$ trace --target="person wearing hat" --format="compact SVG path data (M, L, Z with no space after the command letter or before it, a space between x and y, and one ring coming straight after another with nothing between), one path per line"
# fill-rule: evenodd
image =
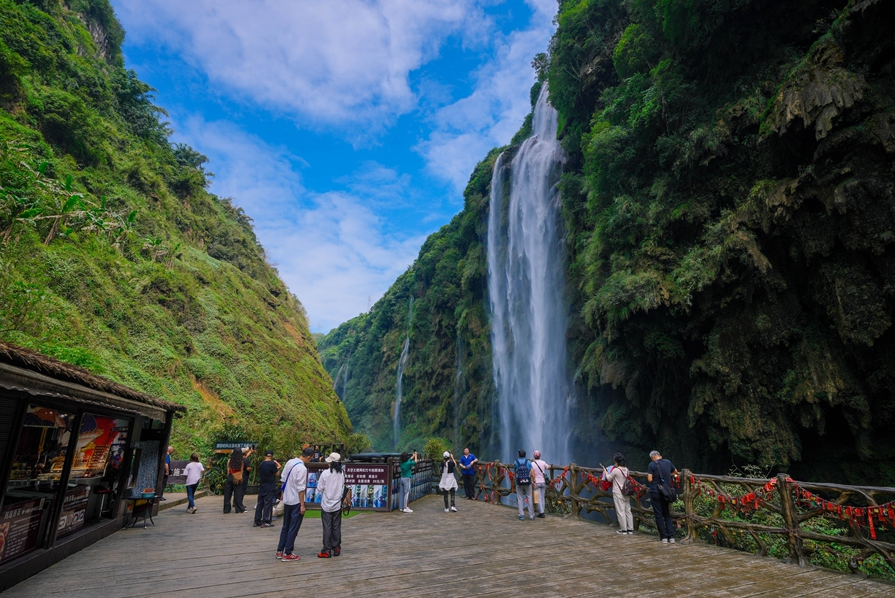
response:
M319 478L317 486L317 493L320 497L322 527L323 531L323 549L317 556L321 558L340 557L341 547L341 521L342 501L345 485L345 478L340 454L333 452L323 460L329 464L329 468L322 472Z
M538 499L538 518L545 518L544 509L545 511L546 477L546 472L549 466L546 462L542 460L540 451L536 450L533 454L533 460L531 463L531 469L535 490Z
M272 512L276 497L276 475L280 468L280 464L274 460L274 454L272 450L268 450L265 454L265 458L258 467L259 485L258 497L255 510L254 527L261 527L266 528L273 527L272 520Z
M442 473L439 488L443 494L445 507L444 512L456 512L455 501L455 492L458 486L454 473L456 468L456 461L453 456L449 451L444 451L443 456ZM450 494L450 505L448 501L448 494Z

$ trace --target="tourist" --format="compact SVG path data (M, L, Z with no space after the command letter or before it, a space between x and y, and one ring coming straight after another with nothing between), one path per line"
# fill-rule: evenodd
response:
M464 449L464 453L461 457L459 463L464 485L465 497L468 500L475 500L475 464L478 460L475 455L471 453L468 447Z
M523 508L525 499L527 499L529 516L531 520L535 519L532 501L531 470L529 461L526 458L526 451L521 449L518 452L518 458L514 463L515 479L519 520L524 520Z
M252 469L250 458L254 453L254 447L246 447L242 449L243 455L242 480L240 484L234 486L234 509L237 513L241 514L246 512L246 508L244 505L244 498L247 491L249 479L249 475Z
M650 454L651 462L648 467L647 479L650 487L650 501L653 509L660 538L662 543L675 543L673 524L673 520L670 515L670 505L658 488L660 484L667 484L670 488L672 481L672 475L677 475L678 471L670 461L663 458L658 451L654 450Z
M230 513L232 508L231 503L237 505L236 512L239 513L245 510L241 502L234 496L236 487L241 488L243 471L243 453L242 449L237 447L233 449L226 465L227 471L227 476L224 486L224 499L223 512L226 514Z
M341 547L341 522L342 500L345 484L345 477L340 454L334 452L324 459L329 464L329 468L322 472L318 480L317 493L320 498L322 527L323 533L323 549L317 556L321 558L340 557Z
M161 486L161 490L159 494L159 501L165 501L166 499L163 495L167 485L168 479L172 472L172 468L171 464L172 460L172 456L175 451L174 446L168 446L165 458L163 481Z
M615 453L614 458L615 466L608 475L608 479L612 486L612 493L619 525L618 534L633 534L633 519L629 497L623 493L625 482L628 478L629 472L626 466L626 461L624 455L620 453Z
M320 445L315 444L314 447L314 453L312 458L312 462L320 462L321 458L321 452Z
M418 453L414 450L412 454L402 453L400 457L400 480L399 507L402 512L409 513L413 512L409 507L409 500L412 483L413 470L418 460Z
M272 520L272 511L274 503L276 499L276 474L280 468L280 464L274 460L274 455L273 451L269 450L265 454L265 459L259 464L259 487L257 505L256 503L254 526L267 528L273 527Z
M443 494L445 507L444 512L457 512L455 505L455 493L458 486L454 473L456 468L456 461L453 456L449 451L444 451L443 455L442 472L439 487ZM450 495L450 505L448 501L448 495Z
M314 455L314 448L306 447L299 458L291 460L287 463L281 476L284 508L282 527L279 541L276 556L284 562L291 562L300 560L299 555L293 553L296 536L299 530L306 510L305 503L305 496L307 484L308 471L306 466Z
M531 463L531 470L534 480L534 491L537 492L538 518L545 518L546 483L547 479L546 472L550 465L542 460L540 451L536 450L533 454L534 459Z
M184 470L186 477L186 489L188 500L188 504L187 513L193 514L196 512L195 497L196 490L203 476L204 468L200 462L198 454L192 453L190 456L190 461L186 466Z

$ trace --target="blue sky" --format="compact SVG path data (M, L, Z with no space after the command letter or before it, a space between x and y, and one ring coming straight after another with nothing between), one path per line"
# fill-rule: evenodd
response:
M210 158L208 169L216 174L211 190L222 197L230 197L249 214L270 261L307 310L313 332L324 332L366 310L414 260L423 241L462 208L462 191L476 162L491 148L508 142L529 110L528 91L535 78L530 63L535 53L547 51L557 1L551 0L111 0L127 33L124 49L126 64L157 90L157 103L168 110L175 141L187 143Z

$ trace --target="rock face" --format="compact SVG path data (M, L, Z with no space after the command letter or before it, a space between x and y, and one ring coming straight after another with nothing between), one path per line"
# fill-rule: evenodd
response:
M536 59L541 81L549 81L550 99L559 114L559 134L568 157L560 185L567 251L567 275L574 316L566 335L580 396L573 426L579 457L592 460L590 451L625 450L634 465L642 465L653 447L694 469L724 472L732 465L755 464L817 479L895 484L895 443L890 432L895 422L895 137L895 3L878 0L598 1L561 0L549 56ZM449 322L438 352L427 352L430 336L411 337L410 379L438 363L440 376L418 379L427 386L425 406L414 406L414 390L407 390L406 416L426 422L426 434L451 437L455 337L464 339L465 362L487 363L490 346L461 326L445 305L430 316ZM469 242L457 249L449 227L429 240L419 260L454 264L401 289L420 298L439 296L468 311L483 291L462 274L473 261ZM477 418L460 420L457 442L487 442L495 427L490 371L483 367L463 373L476 394ZM383 371L395 371L398 333L357 320L345 324L379 349ZM490 199L484 193L457 217L481 225ZM335 337L323 341L332 359L339 351ZM366 407L345 400L363 421ZM359 380L355 396L370 396ZM419 263L406 275L419 279Z

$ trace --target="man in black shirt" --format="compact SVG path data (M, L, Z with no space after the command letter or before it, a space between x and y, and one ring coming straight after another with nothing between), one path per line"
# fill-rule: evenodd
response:
M273 451L268 450L265 456L265 460L258 466L259 484L259 491L255 514L254 527L273 527L271 522L272 518L272 510L276 495L276 475L280 467L279 463L273 459Z
M648 478L650 493L650 501L653 509L660 538L662 543L675 543L674 535L673 520L670 515L670 505L659 490L659 484L664 483L670 487L672 483L672 475L677 475L678 471L670 461L663 458L659 452L654 450L650 454L651 462L648 467Z

